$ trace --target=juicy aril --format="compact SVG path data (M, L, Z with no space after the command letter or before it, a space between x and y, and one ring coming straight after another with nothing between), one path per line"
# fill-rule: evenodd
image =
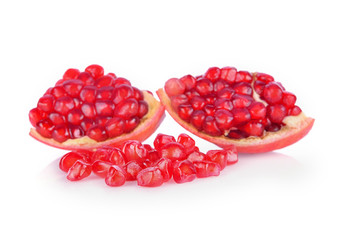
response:
M172 78L167 81L164 88L157 91L158 96L168 112L179 124L189 131L198 136L225 148L232 144L236 145L239 152L251 153L272 151L292 144L299 140L309 132L313 125L314 119L305 116L300 107L296 105L296 96L284 88L281 83L275 81L272 76L262 73L252 73L245 71L238 71L232 67L226 67L222 68L212 67L203 75L195 77L191 75L187 75L181 78Z
M158 126L164 113L164 108L149 92L140 90L133 86L127 79L119 77L112 73L104 74L104 69L98 65L90 65L82 72L76 69L68 69L64 74L62 79L58 81L53 87L49 88L46 92L38 101L37 106L30 111L29 115L30 121L33 127L30 132L31 136L42 142L55 147L66 149L93 149L105 145L118 145L130 139L134 139L142 141L151 135Z

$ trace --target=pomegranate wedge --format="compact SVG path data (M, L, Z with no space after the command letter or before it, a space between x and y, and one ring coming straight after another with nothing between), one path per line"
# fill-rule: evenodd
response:
M156 129L159 125L164 115L164 107L148 91L142 91L131 85L130 81L124 78L117 77L112 72L105 75L102 67L98 65L89 65L83 73L76 69L68 69L63 76L63 78L56 83L54 87L48 89L44 95L38 100L37 107L32 109L29 114L30 121L34 128L30 129L30 135L37 140L51 146L63 149L75 150L76 149L94 149L106 145L117 146L130 139L142 141L149 137Z
M303 138L312 128L315 119L306 116L296 104L296 95L285 90L281 83L275 81L272 76L262 73L252 73L245 71L238 71L232 67L226 67L222 68L212 67L205 74L195 77L187 75L179 79L173 78L167 81L164 88L156 91L161 102L172 117L177 122L188 131L223 148L234 144L239 152L250 153L268 152L288 146Z

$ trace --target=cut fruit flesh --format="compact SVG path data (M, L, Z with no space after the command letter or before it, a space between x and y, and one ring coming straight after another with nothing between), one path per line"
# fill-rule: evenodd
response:
M110 139L100 142L95 141L87 136L75 139L69 139L61 143L51 138L46 138L42 136L37 132L35 128L31 128L30 133L29 133L32 137L41 142L53 147L70 150L85 149L95 149L105 145L114 146L118 146L122 144L128 140L136 140L143 141L149 137L157 128L161 122L163 118L164 114L164 108L159 101L154 98L152 94L151 94L146 91L142 91L144 96L144 100L148 103L148 111L146 115L142 118L138 126L132 131Z
M264 131L261 136L250 136L245 138L237 139L231 138L225 135L215 136L215 134L209 134L196 128L193 124L183 120L173 106L170 97L162 88L157 91L157 94L161 102L174 120L187 130L196 135L223 148L225 148L233 144L237 147L238 151L244 153L251 153L268 152L288 146L296 142L305 136L311 129L314 123L314 118L306 117L304 113L300 113L296 116L288 116L284 117L282 122L278 124L280 128L278 131ZM256 91L253 91L252 98L257 102L261 102L265 105L268 105L264 100L260 99ZM271 88L277 88L278 84L279 83L273 82ZM279 110L269 108L270 112ZM265 94L268 99L269 96L267 91ZM279 96L270 96L275 99ZM251 74L256 78L257 74ZM212 128L218 132L220 130ZM254 81L251 83L253 87ZM280 119L276 118L276 122ZM272 82L273 80L267 80ZM264 95L264 92L260 93ZM260 112L256 112L257 115Z

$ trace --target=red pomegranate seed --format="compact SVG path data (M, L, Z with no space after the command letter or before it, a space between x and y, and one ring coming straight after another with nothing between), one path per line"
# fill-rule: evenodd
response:
M96 99L108 100L112 100L114 96L114 88L111 86L105 86L103 87L102 87L97 90Z
M79 94L84 86L84 82L80 80L75 79L73 80L68 80L63 83L63 87L65 91L69 96L74 97L78 97L79 95Z
M187 76L182 76L184 77L180 78L180 80L185 86L185 90L189 90L193 89L196 83L196 79L191 75L185 75Z
M91 162L102 161L110 162L109 161L109 159L112 152L112 148L108 147L104 146L106 147L101 147L96 150L92 155Z
M219 109L232 110L233 108L233 104L229 99L225 98L221 98L217 99L214 103L214 107L217 109Z
M221 69L217 67L212 67L207 70L207 71L204 75L204 77L214 82L215 81L219 79L221 75Z
M229 83L233 83L235 81L237 72L237 69L233 67L225 67L221 69L221 73L220 78L228 82Z
M132 87L133 91L133 97L138 101L142 100L144 99L144 95L143 95L142 91L135 87Z
M54 99L54 97L52 95L48 94L40 98L37 105L37 108L40 110L48 113L53 111Z
M120 117L124 119L129 119L137 115L139 109L139 105L136 99L132 98L128 99L127 99L119 103L116 107L114 111L114 115Z
M69 129L64 125L57 125L52 132L52 138L57 141L59 142L63 142L70 138L70 136Z
M252 119L258 120L263 119L266 117L266 108L264 104L260 102L253 102L249 107L248 109Z
M245 108L234 108L232 111L232 112L234 119L234 123L237 125L239 125L247 123L251 118L249 111Z
M207 116L204 121L202 127L205 132L209 134L214 136L218 136L222 135L222 131L217 126L215 118L212 116Z
M113 85L115 87L116 87L120 85L125 85L123 84L127 85L131 86L131 85L130 81L124 78L120 77L119 77L115 79L114 78Z
M207 116L214 116L216 110L214 105L210 104L208 104L203 108L205 109L203 109Z
M171 103L173 108L176 110L177 110L179 105L183 104L187 104L188 102L188 97L186 95L182 94L174 96L171 99Z
M299 108L301 107L295 106L293 107L289 110L288 115L295 116L297 116L303 111Z
M94 125L94 121L92 119L86 118L81 122L81 123L80 125L82 129L83 129L86 133L88 129Z
M56 86L52 88L50 94L55 98L59 98L67 95L66 91L64 90L63 86Z
M68 96L64 96L66 97L62 97L56 100L54 106L54 110L58 113L62 114L63 115L67 115L67 113L75 107L75 106L74 102L72 98Z
M228 146L223 150L228 154L226 155L227 159L227 165L230 165L238 162L238 153L237 149L235 145L230 145L232 146Z
M179 143L175 142L169 142L162 146L158 151L161 158L168 158L172 160L173 161L180 160L184 160L186 157L186 151L183 145Z
M209 161L219 164L220 168L220 170L224 169L227 165L228 155L226 151L222 150L209 150L206 154L208 157Z
M94 104L96 112L98 116L111 117L114 115L114 111L115 107L113 103L111 101L107 100L96 100L95 104Z
M205 112L201 110L198 110L194 111L191 115L190 119L190 123L199 130L201 130L203 125L203 123L206 117L207 116Z
M256 73L256 78L257 80L262 81L266 83L273 82L274 80L274 78L270 75L263 73Z
M68 122L75 125L80 125L80 124L84 118L84 116L81 110L77 109L74 109L72 110L68 113L67 118Z
M283 94L282 104L287 108L291 108L295 105L296 101L296 96L293 94L289 92L284 91Z
M170 97L178 95L184 93L186 87L184 82L177 78L172 78L167 81L166 82L164 88L168 96Z
M95 80L94 79L90 73L86 72L81 72L77 78L78 79L82 81L83 81L86 86L90 85L94 85Z
M85 132L82 128L81 126L71 125L69 125L69 135L71 139L75 139L80 138L84 136L85 136Z
M256 120L253 120L249 122L245 124L245 125L241 127L241 130L247 134L247 135L252 136L257 136L259 137L263 135L264 131L264 125Z
M199 96L196 96L190 99L190 103L193 109L196 110L202 110L206 104L206 103L205 99Z
M226 87L217 92L217 96L220 98L224 98L231 99L232 97L235 93L236 92L232 89L234 88L228 87Z
M189 182L193 181L196 177L196 171L195 167L192 162L188 161L190 160L185 160L177 163L173 170L173 178L176 183L182 183Z
M144 147L141 142L134 140L130 140L126 142L123 147L122 150L127 161L135 161L139 163L141 163L147 158L148 154L148 152Z
M232 128L234 118L232 113L229 111L224 109L220 109L215 112L214 117L216 124L216 125L219 129L223 131L228 130L231 126Z
M228 133L227 137L229 138L236 139L242 139L247 137L249 136L245 133L239 130L238 130L234 129L236 130L232 130Z
M271 132L276 132L280 130L281 129L281 125L279 124L271 123L265 126L265 130Z
M199 161L206 161L208 159L207 155L203 153L198 151L199 150L195 150L191 152L188 156L186 160L188 160L192 162Z
M93 104L89 103L84 103L82 104L80 109L83 115L87 118L95 118L97 115L96 110Z
M92 139L98 142L105 141L108 137L108 136L104 127L100 125L93 125L87 130L86 135Z
M143 101L144 100L139 100L138 103L138 109L137 116L140 118L144 117L148 112L148 110L149 106L148 106L147 102Z
M226 81L219 79L221 80L217 80L215 83L214 81L213 90L216 94L220 91L225 88L228 88L229 86L229 85Z
M194 110L192 106L189 104L181 104L183 105L179 105L178 109L178 113L179 117L183 119L185 121L189 122L190 120L191 114L192 114Z
M115 165L120 166L124 166L126 163L126 159L123 153L120 149L116 148L112 148L111 151L110 155L108 159L109 162Z
M195 140L194 140L188 135L184 133L183 133L178 136L177 142L183 145L185 149L186 154L188 154L194 150L195 146Z
M196 82L195 88L198 93L202 96L205 96L211 94L213 90L213 84L209 79L203 78Z
M263 93L264 100L265 100L270 104L275 104L281 102L281 101L283 97L283 91L281 87L275 82L269 82L265 87Z
M121 186L125 183L126 179L126 174L124 170L121 167L114 165L109 168L107 175L105 179L105 183L109 186L113 187L116 186Z
M196 175L198 178L203 178L212 176L216 176L220 175L221 168L220 165L214 162L208 161L196 161L192 163L195 165Z
M130 85L126 84L122 84L117 86L116 87L113 94L114 94L113 102L116 104L118 104L123 101L134 96L134 91L132 87Z
M62 156L59 162L59 167L62 171L67 172L73 166L76 161L88 162L87 156L84 154L78 152L72 151L73 152L68 152L68 153Z
M50 120L48 119L43 119L39 121L38 121L36 125L36 129L38 133L44 137L49 138L53 137L52 136L52 132L54 128L54 126Z
M166 158L162 158L156 162L155 165L161 172L163 179L164 182L166 182L170 180L171 179L173 170L172 165L172 161L170 159Z
M250 72L246 71L238 71L236 75L235 82L239 82L237 83L242 82L251 83L252 81L252 74Z
M97 88L94 86L85 86L80 92L80 98L83 102L92 103L95 101L97 92Z
M112 165L111 163L103 161L97 160L92 165L92 169L93 173L102 178L105 178L107 175L109 170Z
M96 79L94 85L98 88L106 87L114 85L113 84L114 78L111 76L105 75L107 76L98 77L100 78Z
M239 94L234 94L232 100L232 101L234 108L246 108L250 106L254 101L254 100L251 96Z
M209 94L205 96L204 97L206 104L210 104L213 105L216 99L216 95L214 94Z
M41 120L43 119L43 112L37 108L34 108L30 110L29 114L29 118L31 123L33 127L36 127L37 123Z
M135 161L129 161L124 167L124 169L126 173L126 180L131 181L136 180L137 178L138 173L142 170L142 166L141 168L140 164Z
M77 181L83 179L87 177L91 174L92 170L92 166L89 164L79 160L77 160L69 170L67 175L67 179L71 181Z
M160 133L155 137L153 144L155 148L155 149L159 151L162 147L168 143L172 142L176 142L176 138L175 140L174 136L164 134Z
M148 150L148 154L147 158L150 162L154 163L155 162L160 158L159 155L158 151L154 149L150 150Z
M194 89L190 89L192 90L187 91L183 94L181 95L185 95L188 99L191 99L196 96L200 96L200 94ZM173 98L172 96L171 100Z
M164 179L160 170L158 167L148 167L148 168L141 170L137 175L137 182L139 186L152 187L156 187L162 185L164 181Z
M71 79L75 79L79 76L80 72L78 69L71 68L69 69L64 73L63 78L63 79L67 80Z
M265 87L266 83L262 81L258 81L258 80L254 82L254 88L255 92L259 95L262 95Z
M95 119L95 120L94 124L99 125L103 127L105 127L106 123L111 119L113 119L109 116L105 117L106 116L97 116Z
M53 113L55 112L51 113L48 116L48 117L55 126L60 125L62 125L66 123L65 118L65 117L57 113Z
M250 83L244 82L240 82L234 85L233 86L234 91L238 94L247 95L248 95L252 96L253 92L253 90Z
M94 64L89 66L85 69L85 72L88 72L94 79L98 79L100 77L104 75L104 71L103 67L102 67L98 65Z
M267 108L267 115L272 123L276 123L278 124L282 123L283 119L287 116L287 110L284 106L280 104L275 104L277 105L269 105Z
M118 117L114 117L105 123L105 128L108 135L111 138L121 135L124 131L125 123L123 119Z
M126 119L125 121L124 132L126 133L130 132L136 128L139 124L140 123L140 119L137 117L133 117L130 119Z

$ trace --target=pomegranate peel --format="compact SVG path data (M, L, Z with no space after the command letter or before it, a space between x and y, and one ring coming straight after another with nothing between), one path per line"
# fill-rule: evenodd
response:
M162 120L164 116L164 108L159 101L156 100L153 95L146 91L142 91L144 98L148 105L148 111L146 115L142 118L138 126L132 131L128 133L123 133L122 135L99 142L92 139L87 136L75 139L69 139L61 143L57 141L52 138L48 138L44 137L37 132L35 128L31 128L29 135L41 142L50 146L62 149L70 150L87 149L95 149L105 145L114 146L118 146L124 143L125 141L134 139L139 141L143 141L149 137L158 127Z
M226 82L221 78L212 79L207 82L209 90L214 85L218 92L213 91L207 92L207 95L202 96L204 89L197 92L197 82L194 86L195 89L187 90L183 94L171 96L162 88L156 92L161 102L167 111L176 122L190 132L223 148L234 144L239 152L248 153L256 153L272 151L278 149L288 146L302 139L311 129L314 123L314 119L306 116L299 107L295 105L296 97L284 89L280 83L274 82L274 80L270 75L258 73L252 73L252 78L247 80L247 82ZM185 120L185 116L176 110L179 105L184 106L188 106L188 100L181 96L191 99L202 97L209 102L209 96L215 96L208 105L204 106L204 110L191 109L190 112L194 111L197 117L189 121ZM228 110L234 114L221 114L227 118L221 122L217 117L216 110L206 111L217 107L220 112L227 108L222 106L216 106L217 100L224 100L222 98L233 102L234 106L227 105ZM223 97L215 94L222 93L226 88L229 89L234 86L238 92L234 95ZM250 130L251 135L243 135L243 131L238 129ZM198 78L203 84L205 75ZM202 127L208 128L208 132L202 131ZM268 86L264 92L264 85ZM265 121L271 121L268 125ZM226 84L227 86L220 86Z

